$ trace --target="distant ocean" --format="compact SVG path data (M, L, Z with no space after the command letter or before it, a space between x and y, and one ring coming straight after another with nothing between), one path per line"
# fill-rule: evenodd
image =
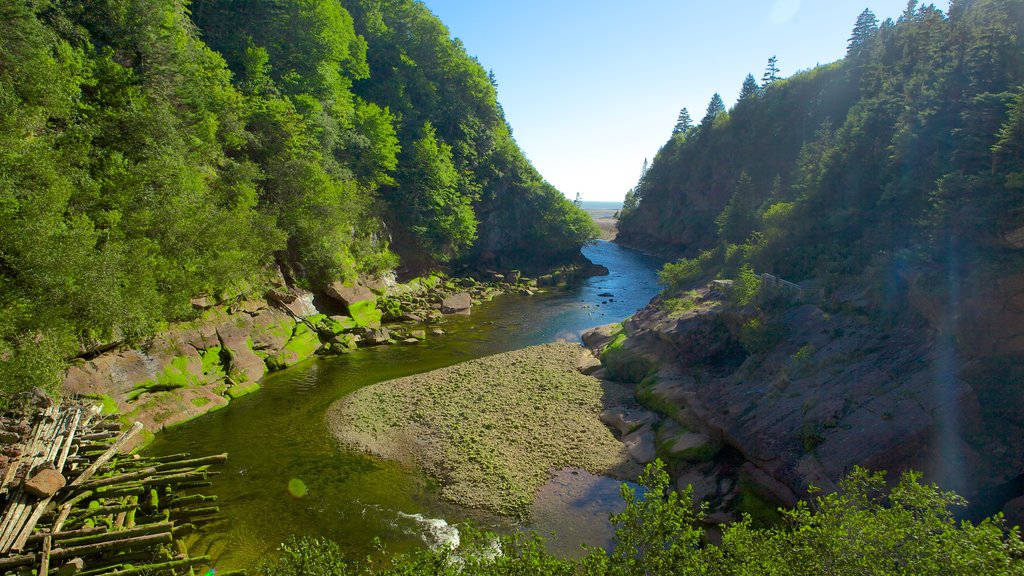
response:
M609 218L622 208L622 202L606 201L582 201L581 205L582 209L596 219L603 218Z

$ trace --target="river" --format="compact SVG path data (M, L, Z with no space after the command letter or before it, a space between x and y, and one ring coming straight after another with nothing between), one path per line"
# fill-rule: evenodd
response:
M448 534L448 524L470 520L480 526L501 531L517 528L535 529L547 535L552 550L569 555L582 543L601 546L609 535L606 516L617 504L617 482L584 474L561 474L542 490L532 523L520 526L507 519L490 517L439 500L434 483L416 471L339 447L327 427L324 413L334 401L364 386L518 348L563 339L577 341L582 331L594 326L620 321L647 303L658 291L656 271L661 262L603 240L582 250L586 256L612 272L607 276L590 278L576 287L531 296L502 296L474 308L471 316L450 318L442 325L448 334L429 338L419 345L364 348L344 356L317 358L266 377L261 391L233 402L229 407L160 433L145 453L155 455L189 452L196 454L229 453L229 460L206 493L217 494L224 520L205 529L205 534L191 546L194 553L210 554L220 569L251 567L291 534L327 537L337 541L349 558L369 554L373 537L378 535L391 551L402 551Z

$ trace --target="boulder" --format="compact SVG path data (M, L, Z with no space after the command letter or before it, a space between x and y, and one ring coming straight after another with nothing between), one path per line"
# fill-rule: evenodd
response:
M609 325L599 326L585 331L581 336L584 345L592 350L598 350L609 344L621 328L619 324L607 324Z
M30 494L39 498L47 498L52 496L58 491L66 485L66 480L62 474L54 469L50 468L45 468L40 470L28 480L24 484L24 489Z
M466 292L456 294L446 297L441 304L441 312L444 314L454 314L469 315L472 305L472 297Z
M333 282L325 290L326 295L348 307L350 307L357 302L369 300L376 301L376 295L367 287L361 284L357 284L347 285L340 282Z
M581 351L577 366L578 371L585 375L591 375L601 368L602 365L599 359L588 349L583 349Z
M637 462L641 464L646 464L654 461L656 457L656 450L655 443L656 435L649 425L645 425L635 431L622 437L622 441L631 457Z
M373 329L368 329L362 341L369 346L375 346L389 343L391 339L391 335L389 331L386 327L384 327Z
M313 293L297 288L293 288L287 291L275 289L269 290L266 294L267 299L278 304L287 310L295 317L300 318L304 318L315 315L319 313L313 304Z
M426 331L421 329L416 330L412 330L408 333L410 337L418 340L422 340L426 339Z

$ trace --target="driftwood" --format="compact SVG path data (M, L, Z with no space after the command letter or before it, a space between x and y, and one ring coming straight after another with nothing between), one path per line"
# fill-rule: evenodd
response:
M0 496L6 503L0 514L0 572L15 574L51 574L69 559L82 558L88 568L77 574L187 574L209 563L209 557L190 558L182 537L195 531L197 526L220 518L214 497L181 491L210 485L208 478L219 473L208 469L227 460L227 454L194 457L189 453L157 457L118 458L131 439L143 429L139 422L122 433L119 422L87 406L72 404L68 406L53 405L31 418L32 427L19 448L21 453L0 476ZM21 483L41 466L52 466L70 481L52 496L40 499L28 494Z

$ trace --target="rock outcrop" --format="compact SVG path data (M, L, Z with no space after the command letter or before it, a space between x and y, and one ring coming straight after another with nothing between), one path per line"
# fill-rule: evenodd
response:
M616 346L649 359L659 370L638 387L638 395L687 429L678 435L658 437L659 455L675 462L675 475L692 474L693 466L680 461L706 461L724 447L728 466L706 467L709 474L726 475L745 492L729 498L757 498L788 505L797 497L806 497L809 484L830 491L856 465L897 473L908 468L924 472L926 479L982 503L993 489L1014 481L1023 468L1020 455L1008 459L1006 450L986 439L986 408L962 372L962 351L921 322L886 325L859 314L847 315L837 308L827 312L813 304L783 305L766 313L752 307L741 308L728 303L718 291L700 290L694 308L680 313L657 300L624 323L625 342L618 338ZM597 348L611 342L613 327L584 334L584 341ZM624 426L606 415L606 422L620 429Z

